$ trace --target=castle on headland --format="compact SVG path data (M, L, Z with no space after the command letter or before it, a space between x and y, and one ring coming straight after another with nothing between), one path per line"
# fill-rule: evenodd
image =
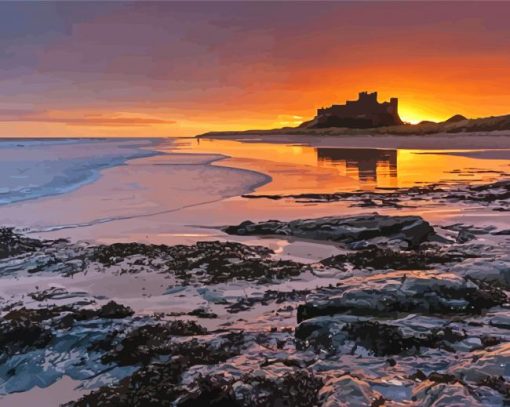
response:
M341 127L356 128L368 128L379 127L404 124L398 114L398 98L391 98L389 102L378 103L377 98L377 92L369 93L360 91L358 100L352 101L348 101L342 105L333 105L330 107L318 109L316 117L310 122L303 123L302 127L315 128Z

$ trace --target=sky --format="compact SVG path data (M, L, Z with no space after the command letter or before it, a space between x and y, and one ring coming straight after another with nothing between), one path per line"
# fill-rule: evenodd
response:
M400 114L404 121L443 120L457 113L470 117L510 114L510 2L318 2L104 2L0 2L0 137L109 136L188 136L210 131L293 126L313 117L317 108L356 98L359 91L378 91L380 101L398 96Z

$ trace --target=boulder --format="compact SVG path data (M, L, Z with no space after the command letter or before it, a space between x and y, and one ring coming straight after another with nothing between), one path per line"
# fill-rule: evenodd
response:
M341 287L323 289L314 294L307 297L307 301L298 307L298 322L317 316L338 314L347 312L359 315L385 315L398 312L417 313L477 313L484 309L506 302L506 295L499 289L485 285L482 287L453 273L425 273L417 271L400 271L367 277L363 279L355 278L345 279Z
M312 219L300 219L287 222L272 220L256 223L246 221L236 226L229 226L223 229L227 234L244 235L282 235L315 240L328 240L338 242L350 243L377 238L384 238L389 241L397 241L404 242L411 247L416 247L436 234L430 224L418 216L387 216L375 214L346 217L327 217Z
M320 390L319 395L320 405L324 407L335 407L339 406L346 407L368 407L382 405L384 400L380 394L372 390L369 384L357 378L345 374L344 376L332 379L325 383L324 387Z

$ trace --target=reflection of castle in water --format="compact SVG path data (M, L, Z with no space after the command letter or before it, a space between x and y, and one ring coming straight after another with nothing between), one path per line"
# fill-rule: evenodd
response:
M378 183L378 176L389 181L389 184L395 184L397 179L397 150L370 149L368 148L317 148L317 157L320 164L329 164L338 167L345 166L346 175L359 179L362 182Z

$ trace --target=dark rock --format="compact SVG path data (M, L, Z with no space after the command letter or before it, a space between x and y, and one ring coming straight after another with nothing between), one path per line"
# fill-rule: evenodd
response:
M510 229L504 229L497 231L491 233L494 235L510 235Z
M66 404L67 407L115 406L146 407L156 407L169 404L176 399L181 393L178 386L182 373L188 365L185 360L177 358L166 364L155 364L142 368L131 376L124 379L117 384L112 386L104 386L84 396L76 401Z
M460 244L466 243L475 239L476 239L476 236L473 234L465 230L460 230L456 238L457 243L462 243Z
M258 304L267 305L272 302L279 304L287 301L291 301L293 302L305 299L306 295L310 293L310 290L301 290L283 291L267 290L262 297L243 297L236 302L228 305L226 308L227 312L232 313L236 313L247 310Z
M348 334L348 338L355 341L356 343L373 352L376 356L395 355L414 348L419 348L419 342L414 338L404 338L398 327L379 323L375 321L364 321L347 324L344 329Z
M510 383L506 381L503 377L499 376L500 377L492 376L487 376L477 384L481 386L486 386L491 388L495 390L504 396L507 400L510 399Z
M305 407L317 405L318 392L323 385L322 380L303 368L295 371L285 373L278 377L266 377L258 375L255 376L247 375L242 378L240 384L238 381L235 391L235 398L239 401L241 406L288 406Z
M203 377L199 376L195 381L193 390L184 395L179 398L175 405L179 407L193 407L197 406L218 407L240 407L243 405L234 399L231 387L231 384L224 379L216 377L210 376Z
M0 358L22 352L26 352L30 348L43 348L50 342L53 337L51 331L43 327L40 322L22 317L16 318L11 314L11 319L3 319L0 323Z
M193 316L195 316L199 318L204 318L213 319L218 317L218 315L216 313L210 312L206 309L204 308L197 308L188 313L188 315Z
M94 347L107 348L111 348L111 351L102 357L103 363L108 363L115 362L121 365L130 365L139 363L146 364L150 362L154 356L171 354L176 350L171 342L172 336L187 336L202 335L207 333L207 329L192 321L185 321L177 320L166 324L144 325L128 332L126 336L120 339L115 335L109 338L109 342L101 342Z
M227 334L220 337L221 341L215 345L205 342L201 343L194 339L188 342L176 343L166 348L165 354L171 355L171 359L166 363L152 363L143 367L132 375L111 386L104 386L84 396L79 400L67 404L68 407L111 406L131 406L138 407L170 405L178 400L182 401L184 406L198 405L223 406L222 400L229 406L232 399L229 394L229 388L226 383L208 383L209 379L198 379L197 384L199 388L198 393L190 394L189 386L180 386L182 373L190 367L196 365L217 364L239 353L242 340L242 334ZM198 400L203 402L208 394L211 398L208 404L195 404ZM135 361L136 357L131 357L130 362ZM141 348L136 348L134 352L138 352ZM150 343L145 346L150 349Z
M397 355L403 353L417 353L422 347L433 348L442 348L449 350L451 344L465 339L465 335L448 327L440 327L431 329L426 333L418 331L404 334L402 327L376 321L364 320L355 320L347 323L348 319L337 320L333 317L328 319L319 316L317 320L313 319L302 322L295 330L298 349L305 349L312 346L315 351L327 352L338 351L338 346L343 344L348 340L354 342L356 346L361 346L377 356Z
M397 251L375 247L369 249L357 251L353 253L338 255L322 260L321 263L330 267L343 268L346 262L358 269L372 268L378 270L392 269L397 270L420 270L431 269L433 264L443 264L461 261L465 256L443 253L436 251L426 251L422 250L410 251Z
M26 237L14 232L14 228L2 227L0 230L0 259L8 257L15 256L29 252L33 252L43 247L44 243L43 241Z
M54 307L34 309L28 309L23 307L19 309L9 311L3 318L6 320L18 321L41 322L55 317L60 315L63 309L58 307Z
M357 281L353 285L344 287L329 289L323 289L308 297L306 302L298 307L298 322L317 316L339 314L347 312L360 315L385 315L398 312L417 313L479 313L483 310L507 302L506 294L500 289L484 282L466 280L454 274L444 273L440 276L423 276L416 272L411 271L401 275L400 281L396 280L396 271L390 280L383 276L371 280L369 285L365 286Z
M115 303L114 301L110 301L97 310L89 309L83 309L76 312L73 315L75 319L80 321L84 320L88 320L98 318L106 318L110 319L125 318L133 315L134 311L129 307L124 306L120 304Z
M113 243L115 244L98 246L91 255L91 259L99 262L106 266L111 266L121 262L130 256L141 255L151 258L159 257L165 254L170 248L164 245L157 245L137 243Z
M223 229L227 234L248 235L282 235L315 240L329 240L339 242L351 243L357 241L384 237L391 240L398 240L407 242L412 247L416 247L435 234L433 228L419 216L404 216L361 215L350 217L327 217L314 219L296 220L288 222L283 222L274 220L256 223L244 222L237 226L230 226Z

